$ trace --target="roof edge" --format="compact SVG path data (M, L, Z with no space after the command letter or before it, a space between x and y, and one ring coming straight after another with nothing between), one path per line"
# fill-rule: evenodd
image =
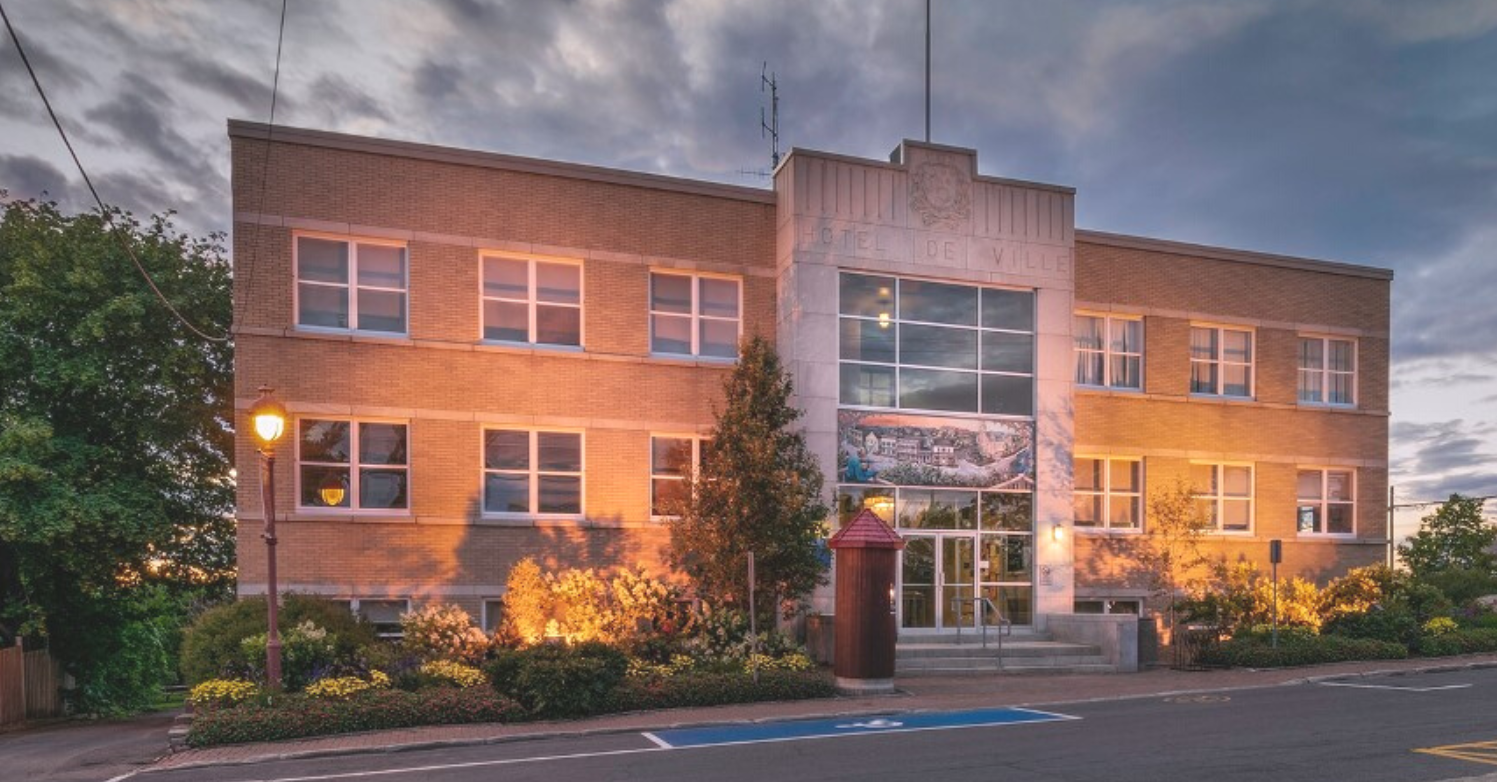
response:
M389 139L278 125L272 128L265 123L233 119L228 119L229 137L317 147L575 179L619 185L639 187L772 205L776 203L775 191L633 171Z
M1075 242L1192 256L1234 262L1390 281L1394 278L1394 270L1335 261L1330 261L1189 243L1177 241L1104 232L1077 228L1074 232Z
M869 167L901 171L907 170L907 166L888 161L801 147L793 147L781 160L780 167L784 166L791 157L797 155L815 157ZM1075 187L981 174L975 174L972 181L1044 190L1074 196L1076 191ZM976 154L973 150L965 148L917 142L906 139L901 144L910 143L944 151Z

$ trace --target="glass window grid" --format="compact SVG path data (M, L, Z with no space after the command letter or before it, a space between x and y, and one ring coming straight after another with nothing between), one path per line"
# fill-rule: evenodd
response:
M536 517L570 519L582 519L585 515L585 476L586 452L585 437L582 432L574 430L544 429L531 430L506 427L485 427L480 438L480 464L483 468L480 489L480 508L483 516L499 518L523 518ZM511 432L527 434L528 460L526 469L498 468L487 468L486 453L487 435L491 432ZM491 511L487 509L487 497L486 476L492 474L527 478L528 511ZM578 439L579 471L569 471L539 468L539 435L544 433L576 435ZM575 513L540 512L540 477L577 477L579 511Z
M409 514L411 493L410 470L410 430L408 421L354 418L322 417L296 418L296 453L295 494L298 509L304 511L347 513L351 512ZM349 424L349 459L345 462L303 460L301 456L303 426L308 423L323 421ZM379 424L405 426L406 461L402 464L371 463L366 465L360 461L360 424ZM305 466L348 470L347 506L303 505L302 468ZM405 507L361 508L361 471L366 468L383 472L401 471L406 474Z
M889 277L895 282L890 317L839 314L839 324L844 321L856 321L877 323L892 330L895 360L891 363L858 359L839 359L839 365L857 365L874 366L893 370L892 386L889 390L893 403L890 407L908 410L923 410L948 414L975 414L1022 418L1033 418L1033 399L1031 398L1031 414L1026 416L1004 413L988 413L981 410L982 387L981 378L985 376L1034 377L1033 366L1035 346L1031 339L1031 372L1025 373L999 370L969 369L946 366L903 362L900 358L900 325L930 326L979 333L976 355L979 362L984 354L983 333L1034 335L1033 325L1028 331L956 324L902 319L899 310L901 277ZM900 404L900 372L905 368L919 370L931 370L977 376L976 397L972 411L954 411L941 409L906 407ZM860 405L843 402L839 406L856 409L881 406ZM990 289L983 286L953 285L957 287L971 288L980 291ZM990 288L994 290L1014 290L1001 288ZM1030 291L1015 291L1032 295ZM867 275L881 278L885 275Z
M669 439L690 441L691 450L689 468L693 471L700 469L703 444L710 439L697 435L680 435L658 434L651 436L649 460L651 474L650 487L650 514L652 519L659 520L674 518L674 516L656 513L656 507L657 499L655 495L656 482L664 480L684 482L687 476L656 472L654 461L654 448L656 440Z
M1357 342L1353 339L1301 335L1298 368L1298 401L1303 404L1318 404L1351 407L1356 405L1357 392L1356 379L1358 359ZM1338 343L1347 346L1351 357L1351 370L1336 370L1331 368L1331 346ZM1349 400L1333 402L1330 398L1333 378L1347 378ZM1319 366L1306 366L1306 352L1303 347L1307 344L1319 343Z
M646 291L650 301L650 348L652 355L667 356L689 356L708 360L727 361L736 361L737 355L736 343L742 339L743 294L742 280L734 277L655 271L651 271L650 288ZM689 314L655 309L653 291L655 277L675 277L686 278L691 281L691 310ZM702 295L701 288L703 279L733 283L737 293L737 317L706 315L701 312ZM656 350L654 346L656 319L661 318L689 319L691 344L690 353L678 353ZM701 356L701 327L703 322L733 322L736 332L734 357Z
M881 518L893 528L915 533L924 532L981 532L985 534L1006 534L1033 535L1033 513L1031 504L1030 529L1008 529L999 527L983 528L984 499L989 496L1000 495L1029 498L1032 504L1034 495L1030 492L999 491L947 486L893 486L881 484L838 484L838 492L873 490L881 493L888 492L888 498L893 504L892 518ZM976 496L976 507L973 522L975 526L971 528L952 529L909 527L899 522L898 511L908 499L902 496L906 492L926 492L930 491L972 494ZM855 515L860 508L847 509Z
M293 305L299 329L378 334L409 334L409 303L408 299L409 275L409 249L405 244L298 233L293 236L293 270L296 300ZM343 283L303 279L300 272L300 242L303 238L342 243L348 246L348 262L347 275ZM300 302L302 286L309 286L343 290L347 292L347 326L339 327L302 323ZM401 252L402 270L401 288L359 283L358 266L358 250L361 245L399 248ZM398 293L401 298L401 319L403 328L398 331L378 329L359 328L359 292Z
M1076 319L1096 320L1101 322L1101 345L1099 350L1076 345L1077 359L1076 381L1078 385L1123 390L1142 390L1143 380L1143 318L1125 317L1078 313ZM1129 324L1139 324L1140 337L1137 351L1115 350L1115 329L1125 328ZM1120 360L1137 359L1138 368L1135 385L1129 385L1115 377L1115 361ZM1101 358L1102 375L1100 384L1084 383L1083 361L1094 358Z
M1143 532L1144 516L1143 500L1144 492L1143 462L1139 458L1125 458L1091 457L1093 456L1076 456L1076 461L1093 461L1102 463L1102 485L1094 490L1073 489L1074 496L1097 497L1102 500L1100 520L1094 524L1072 519L1078 533L1107 532L1139 533ZM1136 465L1137 473L1137 491L1129 491L1113 488L1112 483L1112 467L1115 462ZM1127 502L1133 505L1135 518L1138 523L1133 526L1113 526L1113 502Z
M1254 399L1255 389L1254 359L1256 354L1255 333L1250 329L1212 326L1192 325L1192 338L1197 331L1213 333L1213 348L1211 357L1199 358L1194 353L1194 338L1192 342L1190 359L1192 368L1190 393L1195 395L1245 399ZM1246 334L1249 358L1246 362L1228 360L1225 356L1225 338L1228 333ZM1225 393L1227 367L1243 367L1245 372L1247 389L1244 395ZM1199 390L1195 388L1195 370L1198 365L1211 367L1213 377L1212 390Z
M1207 508L1212 528L1215 532L1225 534L1251 534L1255 526L1254 505L1256 482L1255 470L1252 464L1230 463L1211 463L1193 462L1192 467L1209 467L1211 477L1208 486L1195 486L1196 500ZM1246 469L1248 476L1248 489L1246 495L1226 494L1224 471L1228 468ZM1224 527L1226 515L1225 508L1230 504L1246 505L1246 527L1229 529Z
M410 599L398 598L348 598L331 601L344 604L352 614L364 621L370 621L374 626L376 637L387 640L397 640L403 638L403 632L398 622L371 621L368 617L366 612L371 606L365 604L384 605L399 604L398 613L407 613L410 609Z
M495 253L482 253L480 257L480 337L483 341L496 344L524 344L555 348L567 348L580 349L583 342L583 317L584 284L582 264L568 259L554 258L539 259ZM487 309L484 305L490 301L523 304L527 307L528 340L522 341L487 338ZM538 281L537 264L546 264L572 267L577 270L577 282L578 300L576 304L540 301L537 292ZM523 299L510 295L490 294L485 284L485 263L491 259L522 263L526 264L527 284L527 294ZM576 343L562 343L542 342L538 340L537 312L540 308L563 309L576 309L578 319L578 338Z
M1300 467L1296 474L1313 473L1317 474L1320 488L1318 498L1297 497L1297 511L1302 508L1311 507L1316 510L1321 530L1299 530L1297 521L1297 534L1308 536L1343 537L1354 537L1356 532L1356 471L1349 468L1310 468ZM1352 525L1351 531L1343 532L1329 532L1330 506L1347 507ZM1346 474L1347 478L1347 493L1350 499L1342 500L1330 499L1329 480L1332 473Z

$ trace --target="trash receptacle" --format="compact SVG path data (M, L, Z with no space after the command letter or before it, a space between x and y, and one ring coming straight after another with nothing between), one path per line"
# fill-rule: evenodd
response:
M898 552L904 545L904 540L870 510L865 509L828 541L828 546L838 553L835 592L835 630L834 671L839 689L851 693L892 692L895 663L896 625L894 589Z

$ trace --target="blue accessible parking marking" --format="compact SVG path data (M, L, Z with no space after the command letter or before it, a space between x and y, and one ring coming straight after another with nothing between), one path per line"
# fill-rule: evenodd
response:
M857 717L834 719L807 720L666 730L642 734L662 748L679 748L824 738L879 733L897 733L1035 723L1081 719L1072 716L1021 708L997 708L965 711L901 714L882 717Z

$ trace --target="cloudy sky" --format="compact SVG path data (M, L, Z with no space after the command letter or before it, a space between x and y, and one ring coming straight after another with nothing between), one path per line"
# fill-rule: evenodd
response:
M1401 501L1497 492L1497 76L1497 0L1232 0L1181 2L935 0L933 141L977 148L983 173L1076 186L1078 226L1395 268L1393 470ZM276 120L280 123L761 186L770 151L759 130L761 66L767 60L781 87L781 143L882 159L902 138L923 136L923 15L921 0L579 0L568 2L290 0ZM188 231L228 231L226 118L267 119L280 4L271 0L3 0L104 198L141 213L174 208ZM77 181L8 40L0 45L0 186L17 198L47 194L70 206L82 206Z

